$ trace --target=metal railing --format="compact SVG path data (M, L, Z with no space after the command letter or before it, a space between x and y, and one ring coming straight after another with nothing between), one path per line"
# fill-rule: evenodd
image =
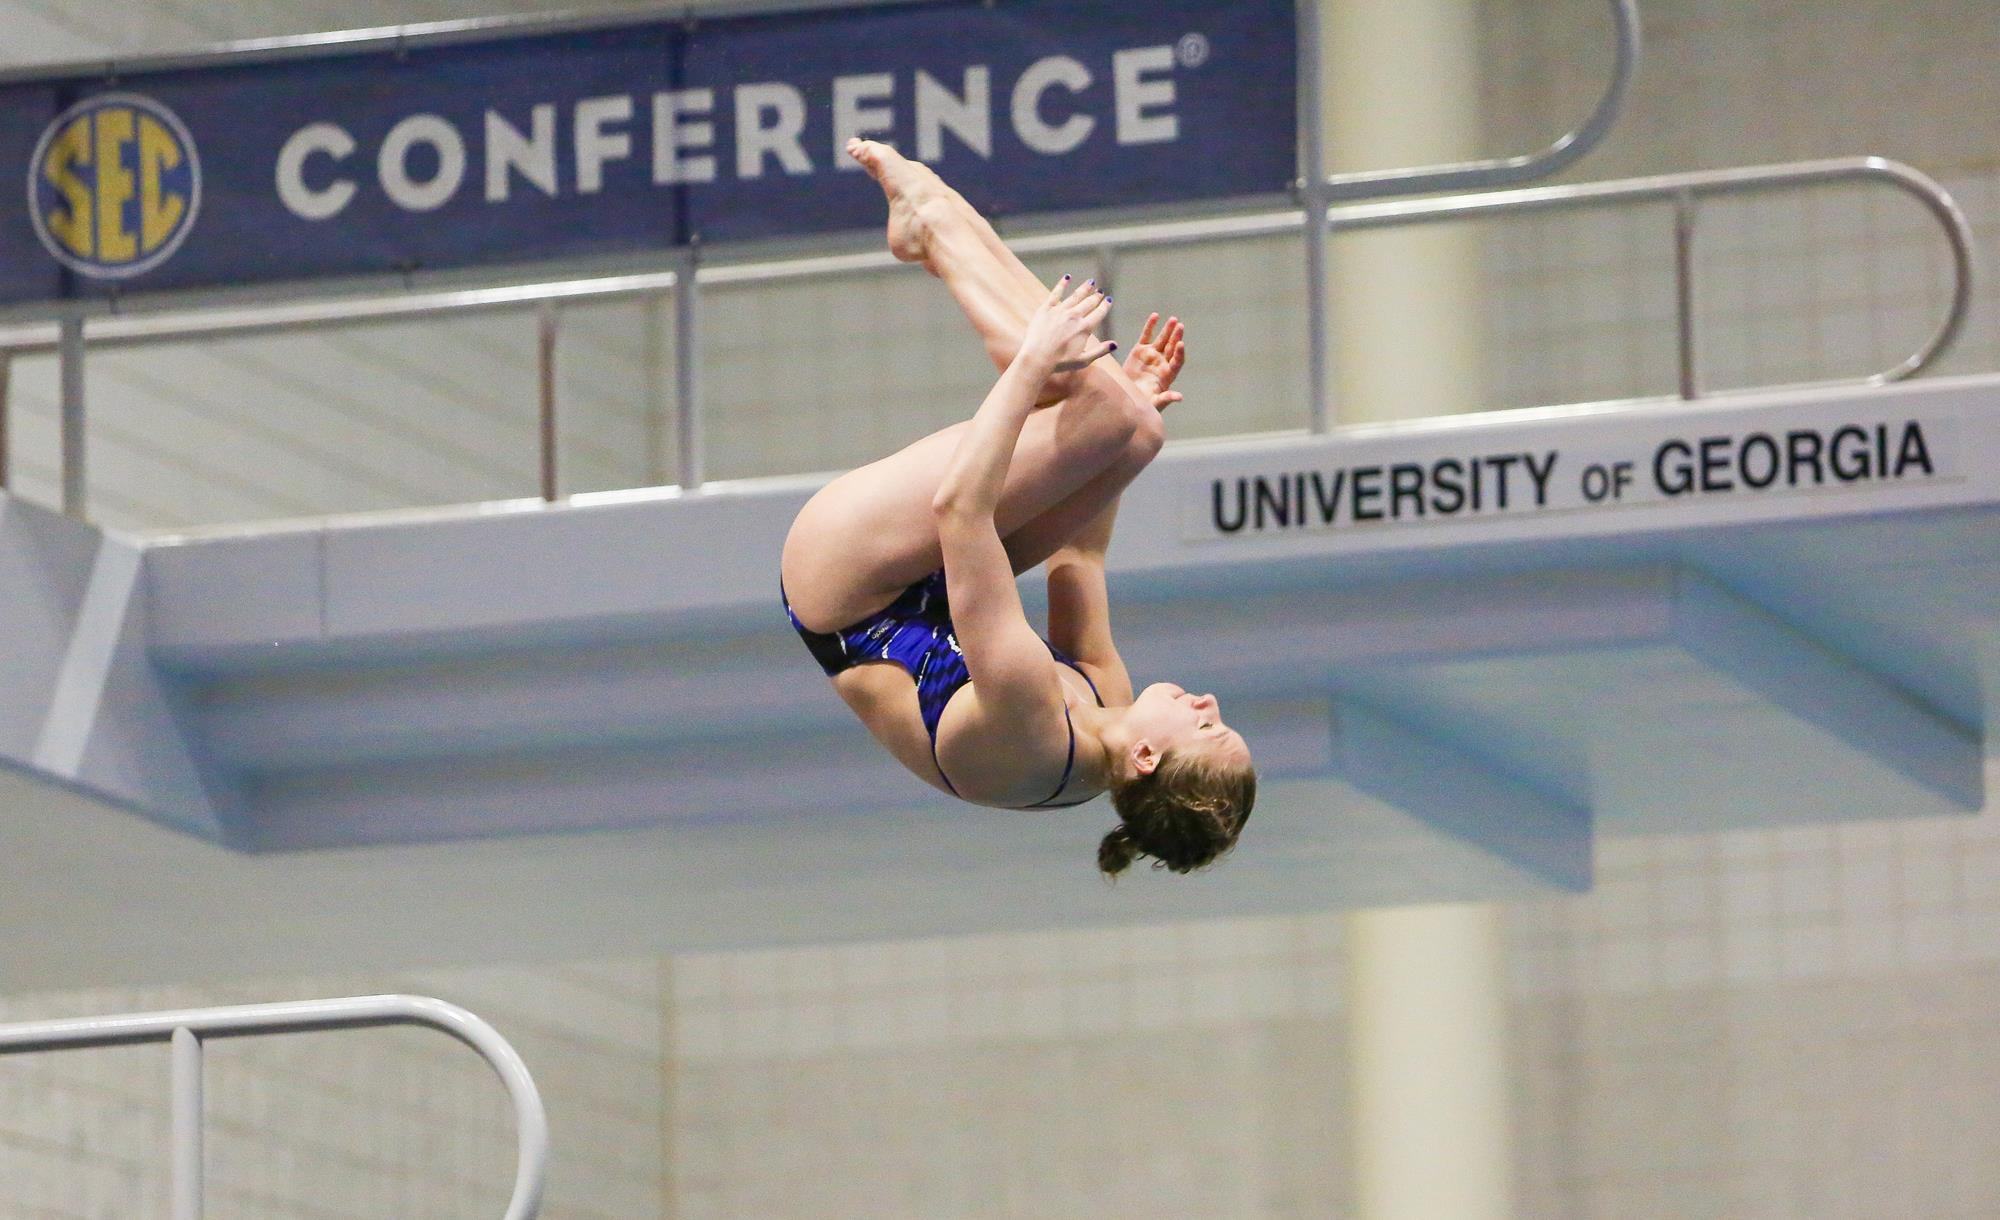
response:
M1950 247L1954 277L1950 304L1944 317L1922 347L1890 369L1862 377L1815 383L1878 386L1913 376L1943 356L1960 333L1971 304L1973 285L1972 226L1950 194L1939 183L1912 167L1880 157L1856 157L1685 173L1406 202L1386 202L1335 209L1328 217L1333 230L1350 231L1415 224L1664 201L1674 204L1676 293L1681 398L1703 397L1696 361L1693 246L1700 199L1767 192L1794 187L1875 182L1891 186L1920 202L1938 222ZM1787 387L1759 386L1760 391Z
M172 1046L172 1220L201 1220L204 1193L202 1047L206 1039L404 1025L424 1026L447 1033L478 1052L498 1074L513 1104L518 1144L516 1177L504 1220L533 1220L539 1211L548 1155L548 1128L539 1092L518 1053L491 1025L464 1009L438 999L403 994L198 1009L0 1025L0 1055L162 1042Z
M1600 142L1620 113L1638 64L1641 39L1637 0L1610 0L1616 55L1612 77L1593 112L1583 123L1538 152L1520 156L1432 166L1328 175L1324 165L1325 141L1320 110L1321 75L1317 49L1321 42L1318 2L1299 4L1301 173L1298 192L1303 211L1309 214L1335 203L1447 191L1490 190L1548 177L1573 163ZM1307 368L1310 431L1323 432L1332 424L1332 405L1328 396L1329 351L1326 291L1326 228L1304 225L1307 291Z
M695 351L700 288L779 282L888 270L898 265L885 250L776 260L695 266L691 254L676 271L521 286L263 306L256 309L115 317L92 321L88 343L98 348L282 332L346 322L419 318L473 311L539 306L542 495L555 500L555 376L559 310L564 304L665 296L672 304L677 345L675 407L680 487L696 489L703 479L698 361L685 356ZM1949 307L1929 339L1906 359L1879 373L1817 384L1880 385L1914 376L1944 355L1963 327L1972 296L1971 225L1948 192L1932 178L1904 164L1877 157L1859 157L1328 207L1323 233L1661 202L1673 203L1675 211L1679 392L1683 399L1714 395L1700 384L1694 301L1693 244L1701 200L1802 187L1879 182L1915 198L1939 224L1949 247L1954 277ZM1077 251L1096 255L1104 279L1122 251L1311 232L1303 208L1181 221L1156 222L1012 237L1009 245L1024 256ZM8 355L70 350L67 361L81 398L81 323L0 330L0 379ZM81 426L65 431L65 487L81 497ZM1324 297L1324 279L1314 280L1308 295ZM1316 414L1311 430L1324 431L1331 421Z

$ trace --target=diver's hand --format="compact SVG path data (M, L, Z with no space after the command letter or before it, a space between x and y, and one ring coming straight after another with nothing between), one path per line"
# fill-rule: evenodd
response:
M1030 319L1016 359L1041 379L1057 374L1073 372L1116 350L1117 344L1098 340L1093 332L1109 312L1110 300L1090 281L1070 289L1071 277L1064 276Z
M1161 316L1153 312L1148 318L1136 345L1125 361L1124 370L1137 387L1148 396L1155 409L1164 411L1166 407L1183 400L1183 394L1170 390L1185 362L1185 328L1177 317L1170 317L1156 337L1154 333Z

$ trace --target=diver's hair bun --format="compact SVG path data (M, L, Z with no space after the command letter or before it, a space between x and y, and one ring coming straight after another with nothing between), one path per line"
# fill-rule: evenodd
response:
M1127 869L1137 858L1141 852L1128 828L1122 825L1105 835L1101 843L1098 854L1098 866L1107 877L1114 877Z
M1154 858L1154 867L1184 874L1207 866L1232 849L1255 802L1256 776L1252 766L1221 767L1167 756L1151 772L1114 784L1110 795L1121 825L1103 840L1099 853L1099 868L1108 876L1115 876L1142 854Z

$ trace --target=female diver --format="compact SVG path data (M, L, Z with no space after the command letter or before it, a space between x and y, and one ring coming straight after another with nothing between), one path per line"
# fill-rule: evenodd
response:
M962 800L1000 808L1059 809L1109 791L1122 824L1099 847L1099 868L1115 876L1142 852L1180 873L1205 865L1233 846L1255 799L1255 774L1244 738L1223 723L1215 698L1158 682L1135 695L1110 633L1103 565L1120 494L1157 453L1165 436L1159 412L1182 397L1170 388L1185 358L1182 326L1153 314L1123 368L1092 332L1110 305L1093 283L1045 289L965 200L928 169L878 142L853 140L846 150L881 184L889 203L888 242L897 259L920 263L950 289L1002 373L973 417L833 480L801 509L783 547L780 584L789 618L844 700L888 751L919 778ZM1025 617L1014 578L1047 561L1049 641L1038 638Z

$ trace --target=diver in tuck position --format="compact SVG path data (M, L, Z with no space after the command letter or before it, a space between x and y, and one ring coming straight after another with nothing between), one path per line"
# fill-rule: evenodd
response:
M1205 865L1233 846L1254 802L1256 780L1247 744L1223 722L1215 697L1156 682L1135 695L1111 636L1103 565L1119 497L1163 444L1162 410L1182 397L1170 388L1185 359L1183 327L1153 314L1122 368L1093 333L1110 305L1093 283L1044 288L969 204L926 167L875 141L853 140L846 148L886 192L890 251L944 280L1002 373L972 418L835 479L809 501L790 528L781 559L781 588L789 618L840 694L880 743L918 778L965 801L1001 808L1044 809L1077 805L1109 790L1122 824L1102 840L1099 867L1115 875L1142 853L1181 873ZM1015 575L1048 561L1049 642L1037 637L1022 609Z

